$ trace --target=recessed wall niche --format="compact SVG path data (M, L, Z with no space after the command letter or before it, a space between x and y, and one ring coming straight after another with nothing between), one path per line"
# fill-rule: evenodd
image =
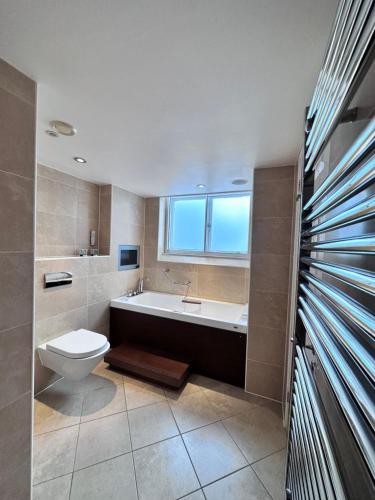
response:
M89 182L42 165L38 165L37 170L36 205L36 257L52 257L79 256L81 248L89 254L96 253L100 255L110 255L111 196L112 187L108 185L102 186ZM95 239L91 240L93 230L95 234Z

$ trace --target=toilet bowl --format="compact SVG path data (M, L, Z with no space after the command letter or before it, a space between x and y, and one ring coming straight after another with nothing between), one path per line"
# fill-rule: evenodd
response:
M38 351L42 365L54 371L68 380L77 381L82 379L89 375L94 368L102 359L111 346L104 335L83 329L67 333L39 346Z

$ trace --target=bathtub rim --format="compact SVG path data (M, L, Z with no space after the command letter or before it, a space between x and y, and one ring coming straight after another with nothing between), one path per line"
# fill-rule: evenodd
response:
M177 311L170 309L131 302L132 297L127 297L124 295L111 300L110 307L127 310L150 315L172 319L184 322L188 322L204 326L216 328L234 333L238 333L247 334L248 328L248 324L246 320L232 321L227 321L206 316L199 315L187 312ZM190 297L190 298L218 304L233 304L245 307L247 304L241 304L207 299L200 297ZM145 290L144 294L167 295L184 298L183 295L154 291Z

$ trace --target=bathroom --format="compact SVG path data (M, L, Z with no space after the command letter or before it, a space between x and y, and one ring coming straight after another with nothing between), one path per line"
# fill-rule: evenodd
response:
M102 500L197 500L366 499L374 492L373 374L374 344L374 126L374 2L325 1L171 2L114 2L104 6L99 0L59 3L4 0L0 7L0 330L0 500ZM336 105L340 120L325 122L315 131L324 97L324 72L341 70L333 56L337 31L352 40L345 23L353 19L363 47L358 65L346 74L345 98ZM337 348L335 370L327 369L330 352ZM357 420L349 418L344 402L354 406ZM348 437L336 444L337 429ZM349 469L356 470L357 480L351 479Z

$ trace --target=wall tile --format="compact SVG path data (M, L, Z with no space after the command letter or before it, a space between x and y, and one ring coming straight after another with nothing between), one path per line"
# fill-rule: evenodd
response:
M285 340L285 329L276 329L253 325L249 330L247 339L248 343L248 355L259 362L279 365L283 365L284 360Z
M86 306L79 307L81 308L74 309L52 316L48 316L44 319L39 320L35 322L35 345L37 346L65 333L82 328L88 328L88 311Z
M35 291L35 314L36 320L44 319L70 310L79 308L87 305L87 277L78 278L74 279L72 284L56 288L43 289L37 288Z
M116 280L116 273L109 273L107 274L102 274L89 276L88 281L88 294L87 296L89 305L104 301L109 298L113 298L113 292L118 288L118 284Z
M1 382L0 401L0 410L14 401L30 390L31 375L32 367L32 323L7 330L0 331L0 378Z
M282 366L267 364L248 359L247 362L247 377L246 390L249 392L279 401L281 401L282 396L283 376L283 370Z
M7 236L0 237L0 251L33 251L33 222L34 200L34 183L32 179L21 177L4 172L0 172L0 233Z
M0 305L0 330L7 329L31 322L33 307L33 277L32 273L33 265L33 253L0 253L0 270L1 282Z
M34 356L34 395L40 392L50 385L57 381L62 377L55 372L43 366L42 365L37 351L35 351Z
M98 219L94 219L76 218L76 226L75 245L77 249L83 248L88 249L90 246L90 231L92 230L96 231L96 241L98 237Z
M285 349L289 290L289 281L292 225L294 208L294 166L280 168L256 169L254 173L253 228L251 245L252 249L250 279L249 324L247 352L247 373L246 390L270 398L281 400L282 394L284 354Z
M1 435L0 469L1 487L1 500L30 499L31 452L31 414L32 402L31 393L27 392L14 402L0 411Z
M290 255L254 254L251 257L251 272L253 289L272 291L288 293L289 283L289 277Z
M68 216L73 217L77 217L77 191L74 187L51 180L42 176L37 176L37 186L36 207L38 212L43 212L51 214Z
M263 326L271 328L285 329L286 325L287 312L288 296L287 294L264 291L254 290L251 284L250 293L250 304L249 311L250 309L249 325L251 329L254 326Z
M251 247L252 254L257 253L269 253L277 255L289 255L291 250L291 239L292 217L286 217L284 218L259 218L253 219L253 225Z
M77 190L78 208L77 217L82 219L96 219L98 222L99 216L99 186L94 185L93 189L89 191L80 189Z
M35 82L2 59L0 59L0 88L9 92L23 101L33 106L35 105L36 91L36 86ZM33 127L34 123L32 123Z
M57 246L61 245L70 246L75 246L75 238L77 219L72 217L62 215L58 215L42 212L37 212L36 221L36 242L38 246Z
M105 301L90 305L89 304L88 311L88 329L93 331L97 331L104 325L109 326L109 311L110 301L106 299Z
M255 169L254 174L254 186L257 186L260 182L281 180L284 179L294 179L295 166L283 166L285 167L261 168Z
M108 273L112 272L117 271L117 260L112 256L99 256L101 257L88 258L89 270L89 274L91 275Z
M266 182L262 183L258 182L254 190L253 205L253 217L290 217L291 215L294 203L293 179L287 179L285 180L279 180L272 182Z
M35 148L35 108L36 86L34 82L0 59L0 236L0 385L0 479L2 500L26 499L30 498L31 468L31 412L33 289L34 210Z
M220 300L229 300L236 303L246 303L246 300L244 296L244 277L242 272L242 277L237 277L235 280L231 275L224 273L222 274L218 272L214 273L203 273L198 270L198 295L204 298Z
M37 169L37 175L42 176L54 181L76 188L77 184L77 178L75 177L55 169L48 167L44 165L38 164Z
M1 132L0 139L0 170L26 177L30 179L34 179L35 123L35 107L21 100L14 95L0 88L0 128Z

